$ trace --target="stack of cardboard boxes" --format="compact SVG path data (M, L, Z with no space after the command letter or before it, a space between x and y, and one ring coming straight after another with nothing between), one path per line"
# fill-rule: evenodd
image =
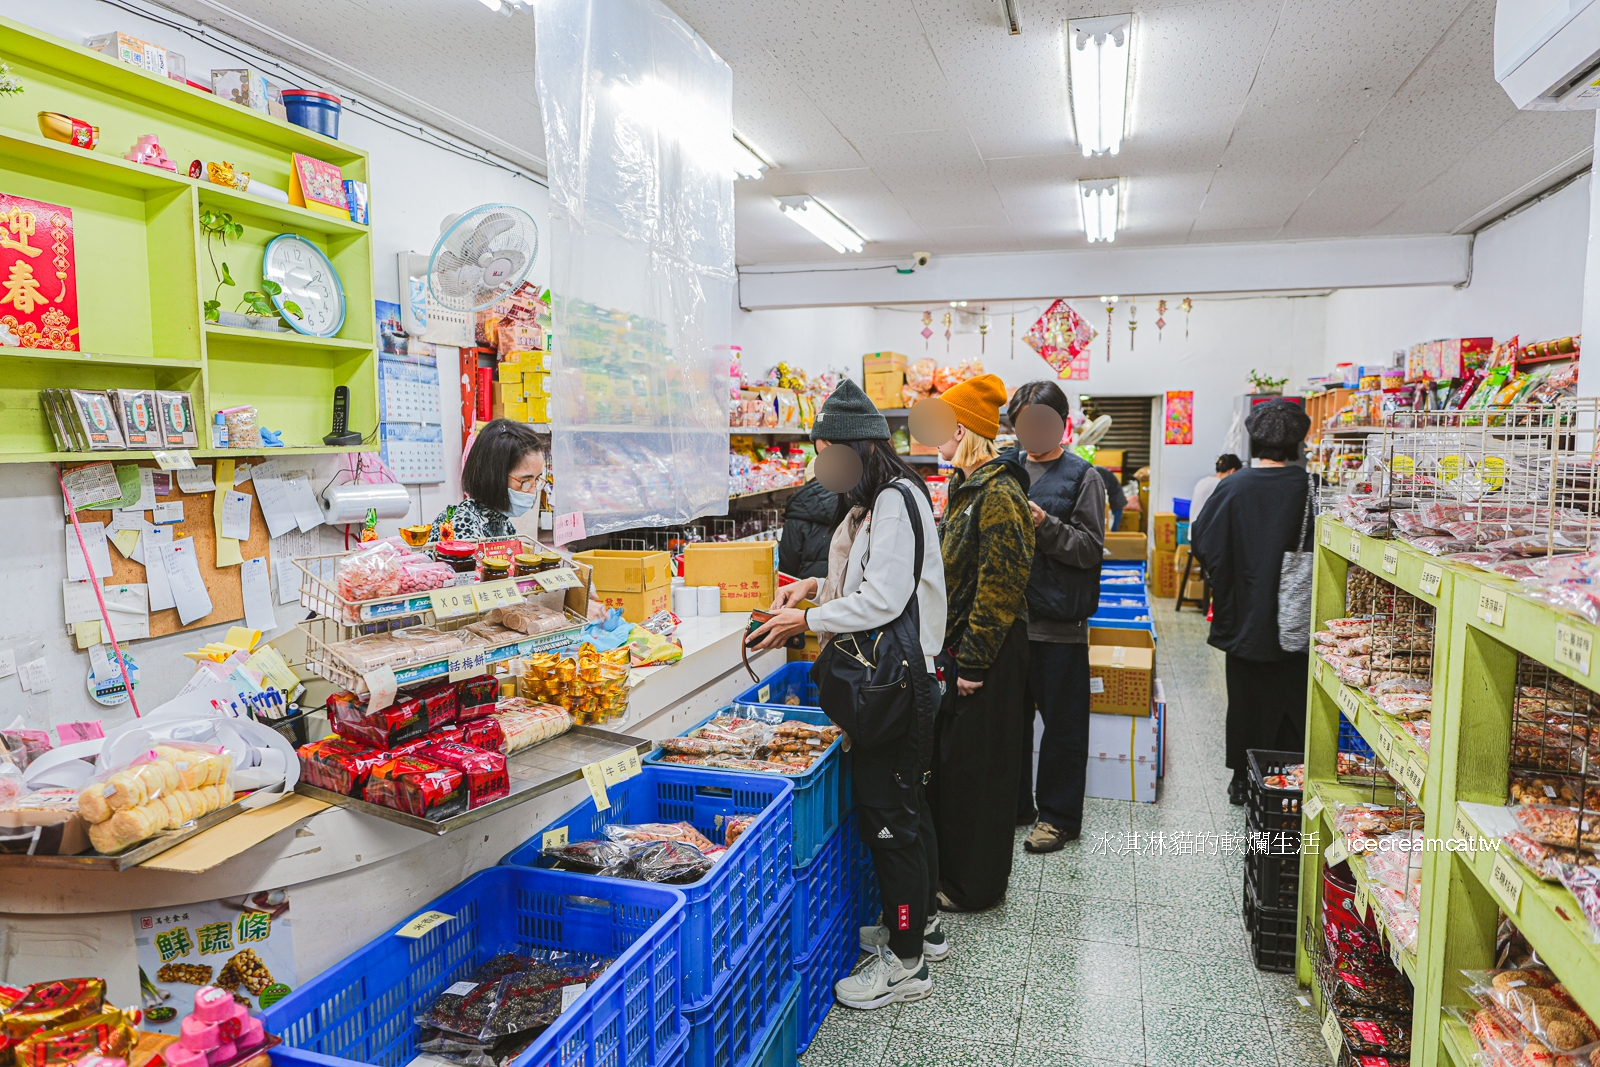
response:
M501 354L498 366L498 381L493 416L519 422L546 423L550 421L551 382L549 353L537 350L514 350Z
M1160 721L1155 712L1154 635L1146 628L1091 627L1089 653L1090 675L1090 741L1085 794L1094 797L1154 803L1160 767Z
M899 409L904 406L903 392L906 376L907 356L893 352L879 352L863 355L863 387L869 399L880 409Z
M1177 515L1172 512L1156 512L1151 517L1153 555L1147 578L1152 595L1159 597L1175 597L1177 578L1173 566L1177 550Z

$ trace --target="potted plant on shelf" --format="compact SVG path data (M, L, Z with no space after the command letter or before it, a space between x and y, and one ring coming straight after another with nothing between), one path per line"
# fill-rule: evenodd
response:
M272 302L272 298L281 295L282 289L278 283L264 278L261 291L246 291L233 312L221 309L220 292L222 287L236 285L226 261L219 263L216 257L213 240L225 248L228 239L243 236L243 226L233 221L231 214L207 208L202 211L199 221L201 229L206 237L207 251L217 282L212 299L204 303L205 321L228 326L253 329L269 332L281 332L284 328L279 312ZM283 310L298 317L304 313L294 301L283 301Z
M1282 395L1283 386L1290 380L1286 377L1276 378L1258 372L1253 369L1249 373L1248 377L1255 395Z

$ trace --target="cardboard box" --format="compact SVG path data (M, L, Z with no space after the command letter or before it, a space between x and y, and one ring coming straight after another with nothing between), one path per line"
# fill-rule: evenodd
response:
M500 358L500 364L503 369L508 364L519 366L524 373L532 371L542 371L547 372L553 369L549 352L542 351L524 350L504 353Z
M867 353L863 357L863 374L869 374L879 372L904 371L908 365L908 357L903 354L892 352Z
M767 608L772 602L776 585L775 541L729 543L699 543L686 546L683 556L683 576L687 585L698 587L716 585L722 589L721 605L724 612Z
M1125 459L1125 450L1119 449L1108 449L1096 448L1095 452L1094 465L1104 467L1117 474L1121 474Z
M1206 598L1206 587L1204 581L1198 578L1192 577L1184 588L1183 595L1186 600L1204 602ZM1181 572L1178 579L1181 583Z
M525 395L531 399L550 399L552 396L550 382L552 377L549 373L541 371L523 371L522 384Z
M1155 717L1138 718L1090 713L1090 736L1085 795L1093 797L1152 803L1156 800L1157 779L1160 773L1160 724Z
M166 49L130 35L117 32L98 35L87 39L84 44L88 48L164 77L169 75L168 53Z
M670 606L672 567L670 554L663 552L645 552L625 550L598 549L574 554L573 559L592 567L592 580L596 596L608 607L622 607L624 620L638 623L658 611L665 610Z
M1142 513L1138 508L1128 507L1123 511L1117 530L1123 532L1139 532Z
M1149 716L1151 712L1154 663L1154 648L1126 644L1096 643L1092 634L1089 650L1090 674L1090 709L1092 713L1137 716ZM1095 628L1103 633L1109 628ZM1132 634L1149 631L1126 631Z
M502 384L519 383L524 379L524 369L520 363L512 362L501 362L498 366L496 372L497 381Z
M215 95L260 112L270 113L268 82L264 74L249 68L225 70L213 70L211 74L212 90Z
M1126 532L1112 532L1105 536L1105 558L1111 560L1145 561L1148 557L1147 537L1144 533Z
M899 370L887 372L870 372L864 374L865 384L864 388L868 397L879 408L899 408L903 402L901 394L905 383L905 373Z
M1164 552L1158 549L1154 554L1154 558L1147 575L1147 581L1152 594L1157 597L1169 598L1176 596L1177 577L1174 571L1175 554L1168 552Z
M524 399L528 409L527 422L542 424L550 422L549 405L549 399L542 397L529 397Z
M1177 524L1178 520L1176 514L1171 512L1156 512L1152 516L1153 545L1157 551L1174 552L1178 544L1177 537Z

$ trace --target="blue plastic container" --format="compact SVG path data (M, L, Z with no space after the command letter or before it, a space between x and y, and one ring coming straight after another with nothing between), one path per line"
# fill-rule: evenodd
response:
M1176 525L1176 543L1179 545L1186 545L1190 544L1189 533L1190 535L1190 523L1186 520L1180 520Z
M852 892L855 879L855 860L849 849L849 838L858 837L856 815L853 810L832 834L810 863L794 868L795 889L793 899L793 953L796 958L811 952L818 941L826 935L823 920L840 909Z
M851 902L834 913L823 926L823 935L808 954L795 960L794 969L799 975L799 1048L802 1052L810 1045L834 1002L833 984L848 975L860 954L858 926L862 924L852 922L855 903Z
M342 108L340 99L334 95L310 90L284 89L281 94L288 122L333 139L338 139L339 122Z
M599 839L607 823L688 822L714 842L724 840L723 824L730 815L758 816L704 878L694 883L676 887L686 899L682 946L682 995L686 1012L711 997L780 902L787 910L792 882L792 784L782 777L662 766L642 767L640 774L608 788L609 810L597 813L591 797L547 825L502 860L503 864L534 868L548 866L541 856L543 833L566 827L570 842ZM617 879L593 875L573 875L591 886L612 885Z
M1150 608L1147 604L1143 606L1129 607L1111 607L1102 605L1097 608L1095 614L1089 621L1091 626L1099 624L1099 620L1149 621L1151 616Z
M792 982L786 1003L779 1011L776 1019L770 1023L762 1044L751 1057L750 1067L794 1067L800 1050L798 1008L800 982Z
M820 711L817 687L809 680L811 662L789 662L760 681L737 695L732 702L737 707L779 708L785 710L796 707ZM797 704L787 703L792 698L797 699Z
M402 1067L416 1056L419 1031L413 1016L428 1007L446 987L464 978L506 945L520 950L567 949L592 958L616 956L616 961L533 1045L511 1061L511 1067L558 1067L576 1062L634 1067L667 1067L688 1032L680 998L681 930L686 908L684 895L674 888L618 879L595 879L563 872L497 867L476 874L423 908L453 916L415 939L399 936L400 924L299 987L262 1013L265 1028L285 1041L271 1053L276 1064L309 1067L359 1064Z
M834 740L803 774L775 775L793 784L792 826L793 830L792 862L797 866L809 863L840 823L843 813L852 805L845 755L840 740ZM829 720L820 710L800 707L745 704L722 709L683 732L686 737L718 715L735 714L776 722L790 720L828 726ZM659 749L643 759L646 765L699 771L716 769L664 762ZM766 772L738 772L762 774Z
M1181 520L1188 520L1190 512L1191 499L1179 498L1173 497L1173 511L1177 518Z
M1369 759L1374 756L1373 750L1364 740L1351 722L1342 716L1339 718L1340 726L1337 748L1338 752L1352 753Z
M1109 590L1103 589L1100 594L1097 608L1121 608L1134 607L1148 609L1149 601L1143 590L1137 592L1131 591L1120 591L1113 587Z
M742 1067L757 1062L754 1055L762 1049L773 1022L781 1022L781 1015L796 986L792 960L789 900L784 899L782 908L763 924L736 968L708 1002L684 1012L690 1038L685 1067Z

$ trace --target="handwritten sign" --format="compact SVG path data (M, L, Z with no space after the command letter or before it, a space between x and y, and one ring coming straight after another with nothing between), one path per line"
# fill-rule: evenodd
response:
M1324 809L1324 804L1320 796L1314 795L1302 805L1302 813L1306 820L1314 822L1320 815Z
M412 939L419 939L436 926L454 919L454 915L432 910L420 914L396 931L396 936Z
M1342 834L1335 837L1324 851L1325 860L1329 866L1335 866L1346 861L1349 857L1348 847Z
M1342 686L1335 696L1336 703L1346 717L1354 723L1358 715L1360 707L1360 699L1354 690L1348 687Z
M451 655L448 659L448 676L450 681L457 681L480 676L486 672L488 649L479 648Z
M366 673L363 677L369 694L368 711L373 712L382 710L392 705L396 697L398 687L395 673L391 667L385 666Z
M583 584L579 579L575 571L568 568L561 568L534 574L534 580L539 586L548 592L572 588L581 588Z
M555 516L554 523L554 544L561 545L586 538L584 514L580 511Z
M582 771L584 779L591 793L597 812L609 810L610 806L603 771L599 763L593 763L583 767Z
M1504 853L1498 853L1490 873L1490 886L1508 914L1513 916L1517 914L1523 882L1514 862Z
M1397 546L1391 545L1386 545L1383 550L1382 563L1382 568L1385 573L1392 575L1397 574L1399 555Z
M1370 897L1367 885L1363 884L1357 887L1356 900L1358 910L1358 914L1362 921L1366 921L1370 905Z
M1480 588L1477 610L1478 617L1490 625L1503 626L1506 607L1506 595L1504 591L1485 586Z
M1405 761L1401 769L1402 780L1415 799L1421 801L1425 784L1426 774L1425 764L1419 760L1413 759Z
M1458 807L1454 818L1454 833L1457 840L1472 842L1477 836L1474 826L1463 810Z
M1331 547L1331 526L1328 522L1324 521L1321 527L1320 534L1320 544L1324 547Z
M475 613L478 609L476 608L471 586L456 586L428 591L428 595L432 609L436 617L440 619Z
M1443 569L1441 565L1434 563L1424 564L1421 572L1420 587L1422 592L1431 597L1437 597L1442 583Z
M510 578L469 587L474 608L478 613L523 602L524 598L517 589L515 581Z
M1351 531L1349 539L1349 557L1352 562L1360 562L1362 543L1362 537L1357 531Z
M1377 735L1375 747L1385 764L1392 766L1394 762L1394 755L1395 741L1393 736L1387 729L1380 729Z
M1327 1013L1321 1030L1325 1043L1331 1056L1337 1061L1343 1049L1343 1037L1339 1022L1334 1012L1330 1009Z
M1569 667L1585 676L1589 676L1593 638L1591 634L1577 627L1557 621L1555 641L1555 658L1558 663Z
M546 850L563 847L568 844L568 828L564 826L558 829L545 832L542 836L542 849Z

